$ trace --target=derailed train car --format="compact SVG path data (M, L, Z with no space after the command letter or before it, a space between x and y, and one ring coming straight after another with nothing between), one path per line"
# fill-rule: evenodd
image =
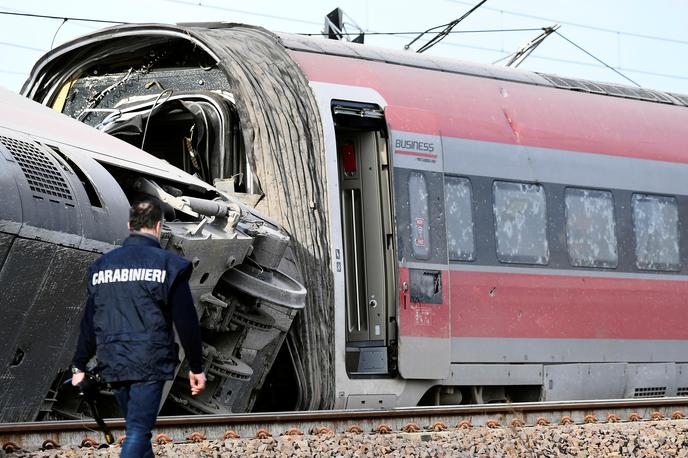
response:
M242 402L253 402L297 312L303 308L306 291L298 280L300 274L291 254L290 238L281 226L239 200L145 152L3 89L0 113L0 187L3 197L0 209L0 310L3 316L0 383L0 421L27 421L39 418L71 418L85 413L79 396L62 383L70 380L69 369L85 301L86 267L101 254L120 244L129 233L126 226L129 204L142 196L161 200L166 218L162 228L161 246L189 259L194 267L189 284L204 331L203 355L209 384L216 395L220 391L241 393ZM192 398L182 377L166 388L171 399L193 412L205 412L215 406L211 398ZM106 413L116 415L112 397L103 397Z
M253 409L374 408L421 404L688 395L688 342L682 303L687 287L688 239L685 235L688 188L681 179L688 170L682 127L688 119L688 98L680 95L471 64L345 43L268 32L248 25L210 24L116 26L63 45L39 60L23 89L24 95L144 150L276 220L293 237L293 261L301 271L308 296L275 357L250 366L264 378L248 380L241 392L222 383L193 405L172 391L168 401L183 409L210 413ZM231 356L241 359L243 349L235 346ZM204 322L212 330L220 315ZM224 295L214 290L210 302Z

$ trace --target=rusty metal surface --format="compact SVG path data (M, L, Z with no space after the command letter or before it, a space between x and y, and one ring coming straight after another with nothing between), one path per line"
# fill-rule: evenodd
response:
M305 433L317 434L322 431L379 433L409 431L440 431L478 426L497 427L543 426L565 424L604 423L682 419L688 411L688 397L644 399L472 405L441 407L423 407L383 410L285 412L260 414L206 415L159 417L153 436L164 434L177 442L186 441L196 431L211 440L222 439L235 433L238 437L254 437L261 429L273 436L285 434L296 429ZM58 421L0 424L0 445L12 443L26 450L41 448L47 439L63 446L79 446L87 436L103 441L94 421ZM124 421L120 419L106 420L117 439L124 434Z

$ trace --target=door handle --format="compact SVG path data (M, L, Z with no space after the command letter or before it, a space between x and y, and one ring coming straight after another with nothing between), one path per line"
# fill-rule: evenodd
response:
M408 283L404 280L401 285L401 298L402 306L404 310L407 308L408 296Z

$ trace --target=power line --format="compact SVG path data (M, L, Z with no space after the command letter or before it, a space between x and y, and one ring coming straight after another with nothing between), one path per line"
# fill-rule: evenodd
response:
M603 65L598 65L580 61L565 59L549 56L542 56L532 55L531 59L559 62L598 68L604 67L609 68L618 73L617 70L628 72L681 80L688 80L685 76L620 67L611 67L600 60ZM181 0L161 0L168 2L215 9L295 22L310 24L319 26L320 23L281 16L272 15L228 8L211 5L204 5ZM489 29L450 31L451 34L489 33L508 32L521 32L542 30L542 28L513 28L511 29ZM501 49L448 42L442 43L450 46L504 54L505 50ZM0 14L40 18L65 20L65 17L27 13L0 11ZM129 24L131 22L67 17L68 20L100 23L119 24ZM402 39L401 35L415 35L419 32L365 32L369 35L386 35ZM19 48L37 52L45 52L46 50L9 42L0 42L0 45ZM650 38L660 40L681 42L676 40L665 39L658 37L646 36ZM303 33L299 35L312 36L323 35L321 33ZM1 73L20 74L27 74L4 70L0 70ZM456 0L447 0L458 3L473 4ZM546 19L535 16L525 15L537 19ZM568 24L584 27L584 25L569 23ZM484 7L483 9L496 10L495 8ZM521 15L519 13L507 12L511 14ZM624 32L618 32L622 34L629 34ZM596 61L598 59L591 55ZM572 42L574 46L579 47Z
M542 31L544 28L514 28L510 29L491 29L469 30L462 30L458 31L454 30L448 31L449 34L460 34L483 33L515 32L525 32ZM402 35L416 35L424 33L420 31L398 32L370 32L366 31L365 35L385 35L389 36ZM296 33L297 35L310 36L327 36L327 33ZM359 35L361 32L343 32L339 35Z
M609 69L613 71L625 79L637 86L640 87L642 86L639 84L608 64L595 56L594 55L575 43L556 30L553 32L575 47L586 54L602 64Z
M129 22L121 21L115 21L95 19L73 17L63 16L57 16L37 14L6 11L0 11L0 15L5 15L27 17L47 19L68 20L86 22L100 23L115 24L130 24Z
M592 63L554 57L548 56L538 56L534 55L530 56L530 60L540 60L551 61L576 65L585 66L593 68L606 68L605 66ZM622 67L616 67L618 70L630 73L634 73L667 78L681 80L688 80L688 76L684 76L646 71L637 69Z
M28 72L24 72L12 70L4 70L0 69L0 73L18 75L22 75L24 76L28 74Z
M200 7L243 14L274 19L283 20L305 24L312 25L322 26L322 22L317 22L300 19L255 12L224 7L213 5L204 4L180 0L161 0L170 3L182 4L190 6Z
M584 24L572 22L562 21L555 19L511 11L501 9L493 7L484 7L483 10L488 10L515 16L558 23L592 30L640 38L667 42L671 42L679 44L688 45L688 41L657 36L616 30L602 27L592 26ZM445 0L451 2L466 5L472 5L471 2L459 0Z
M481 0L478 4L474 5L471 9L458 18L442 26L432 27L419 35L404 47L404 49L409 49L411 45L421 38L427 33L441 27L445 28L419 48L416 52L421 53L431 48L443 40L457 25L482 6L487 0Z
M45 52L45 50L15 43L7 42L0 42L0 45L5 46L17 48L27 50L39 52Z
M551 56L545 56L531 55L528 59L537 60L550 61L597 68L607 68L603 65L569 59L560 58ZM624 67L616 67L618 70L631 73L635 73L672 79L683 80L688 80L688 76L684 76L672 74L654 72L630 68ZM450 42L445 42L442 44L449 46L470 49L495 53L499 54L508 55L508 51L490 47L462 44ZM397 36L395 34L391 37L399 39L403 39L403 37ZM535 30L543 30L539 28Z

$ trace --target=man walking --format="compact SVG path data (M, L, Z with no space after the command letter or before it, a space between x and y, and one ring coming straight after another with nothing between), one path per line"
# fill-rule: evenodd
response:
M164 382L173 379L178 359L178 350L174 338L173 324L176 329L189 362L189 376L192 396L201 393L206 387L202 364L202 345L200 329L188 282L192 268L188 260L162 249L159 243L163 210L156 201L148 200L136 203L131 207L128 226L131 233L122 246L105 254L93 263L89 270L88 299L80 327L80 334L73 362L72 385L78 385L84 378L84 370L89 359L96 354L102 378L112 386L126 423L126 437L121 453L122 457L153 457L151 442L151 431L155 423L161 399Z

